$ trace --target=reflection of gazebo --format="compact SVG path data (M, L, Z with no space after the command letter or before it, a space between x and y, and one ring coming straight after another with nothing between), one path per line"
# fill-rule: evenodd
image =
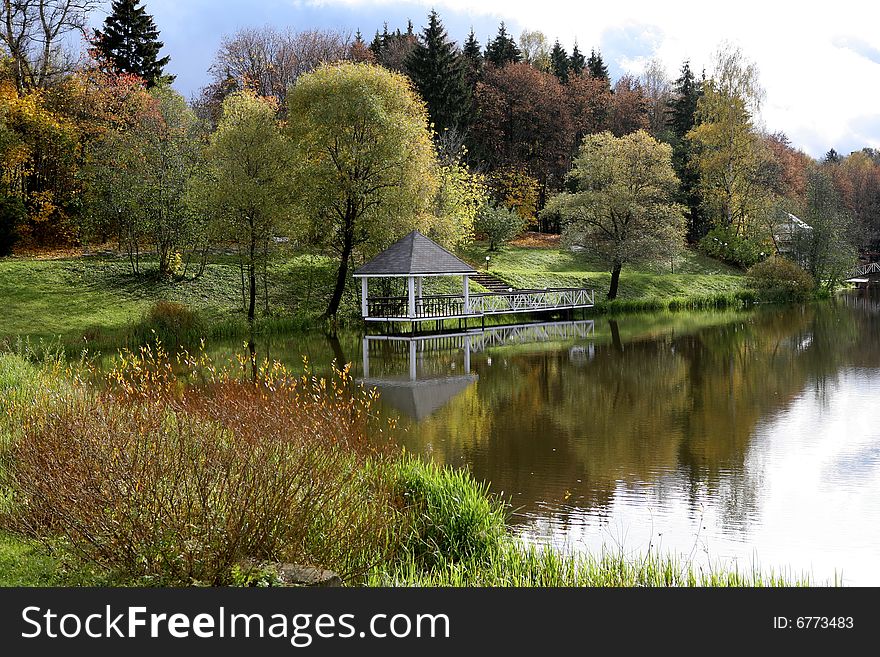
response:
M471 373L471 335L461 337L461 350L463 357L463 372L459 375L432 375L419 377L419 362L426 351L433 351L434 337L420 338L397 336L366 336L363 340L363 378L357 381L367 388L375 388L379 393L382 401L402 413L418 421L431 415L477 381L479 376ZM371 377L370 356L370 342L380 342L405 355L408 367L407 375Z

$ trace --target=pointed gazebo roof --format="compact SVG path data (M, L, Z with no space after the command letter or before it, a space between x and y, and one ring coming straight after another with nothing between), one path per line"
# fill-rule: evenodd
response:
M461 275L477 273L475 269L435 242L417 231L413 231L360 267L353 273L354 277L412 276L441 275Z

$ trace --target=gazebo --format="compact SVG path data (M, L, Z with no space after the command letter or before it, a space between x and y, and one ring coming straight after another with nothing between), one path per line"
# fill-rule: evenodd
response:
M476 269L418 231L413 231L355 271L353 277L361 279L361 309L364 320L370 322L408 322L412 324L432 320L465 320L495 315L563 311L570 315L572 310L589 308L594 305L594 293L584 288L509 289L505 292L470 293L469 278L478 273ZM369 297L369 280L373 278L405 278L407 282L407 296ZM462 277L462 294L423 295L423 278L442 276Z
M363 319L370 321L416 321L441 318L452 319L473 316L470 306L469 277L477 273L475 269L435 242L414 230L355 271L353 277L361 279L361 304ZM423 296L423 278L441 276L462 277L463 294L434 296L427 299ZM370 297L368 286L370 278L407 278L407 297Z

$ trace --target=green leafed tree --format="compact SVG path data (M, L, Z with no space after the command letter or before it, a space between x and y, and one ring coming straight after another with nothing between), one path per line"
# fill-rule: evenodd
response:
M487 204L477 214L474 228L477 233L483 235L489 243L489 251L496 251L500 246L516 237L526 228L527 222L516 210Z
M174 76L165 75L164 70L170 61L170 56L160 56L164 44L159 39L159 32L151 15L147 14L146 7L141 5L141 0L113 0L110 13L104 22L103 30L95 30L94 43L99 59L108 63L117 71L136 75L144 79L150 88L160 82L170 83L174 81Z
M754 119L763 98L763 91L759 84L757 67L745 59L740 49L724 45L718 52L712 77L706 82L697 101L695 125L687 134L691 156L691 164L699 174L700 188L704 210L715 225L733 229L737 235L753 236L757 226L763 225L772 197L772 190L768 178L773 164L771 156L755 128Z
M427 105L429 116L436 132L442 134L444 130L457 129L463 125L467 117L471 101L470 89L465 78L465 64L454 43L449 38L436 11L432 11L428 18L428 24L424 29L420 39L415 45L406 62L407 73Z
M641 259L664 256L678 249L683 240L685 225L682 208L672 200L678 181L671 163L672 149L668 144L660 143L643 130L619 137L607 132L586 136L568 179L569 190L552 198L545 211L559 216L563 225L564 238L571 244L580 246L597 255L609 265L611 278L608 300L617 296L621 271L625 264Z
M338 259L336 282L325 314L330 318L337 314L349 276L353 255L370 256L414 228L429 232L433 218L432 206L437 190L437 160L428 127L426 109L404 76L379 67L366 64L344 63L324 66L300 78L288 96L288 131L295 163L295 183L294 212L303 232Z
M857 262L856 238L852 216L848 213L829 173L818 168L809 173L807 179L807 199L806 210L803 219L811 228L796 230L794 236L794 249L799 259L814 279L830 291L837 287L847 276Z
M497 67L502 67L507 64L520 62L522 58L521 52L514 38L507 33L505 24L502 22L499 27L498 33L492 41L487 45L485 55L485 61Z
M277 122L275 105L248 92L237 92L227 97L223 104L221 118L208 146L206 173L197 183L193 192L197 204L219 223L218 234L238 245L244 281L243 295L249 321L255 318L258 278L262 272L264 278L272 240L285 226L290 216L291 162L290 148Z

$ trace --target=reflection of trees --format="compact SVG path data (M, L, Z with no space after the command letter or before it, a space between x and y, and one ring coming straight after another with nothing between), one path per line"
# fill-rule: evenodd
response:
M880 360L876 338L880 314L858 313L828 304L756 312L734 322L683 335L669 334L642 341L622 340L596 346L594 360L574 366L568 348L535 353L494 350L491 367L484 357L473 361L480 380L475 388L420 425L405 441L415 449L421 441L429 441L437 459L456 464L469 463L477 476L532 510L541 502L559 502L570 497L576 505L602 508L610 502L619 486L657 485L685 481L694 509L708 495L721 502L727 523L740 526L755 512L763 473L745 468L745 459L756 425L788 407L792 400L809 386L826 385L843 366L860 363L877 365ZM626 325L626 317L609 329L618 337Z

